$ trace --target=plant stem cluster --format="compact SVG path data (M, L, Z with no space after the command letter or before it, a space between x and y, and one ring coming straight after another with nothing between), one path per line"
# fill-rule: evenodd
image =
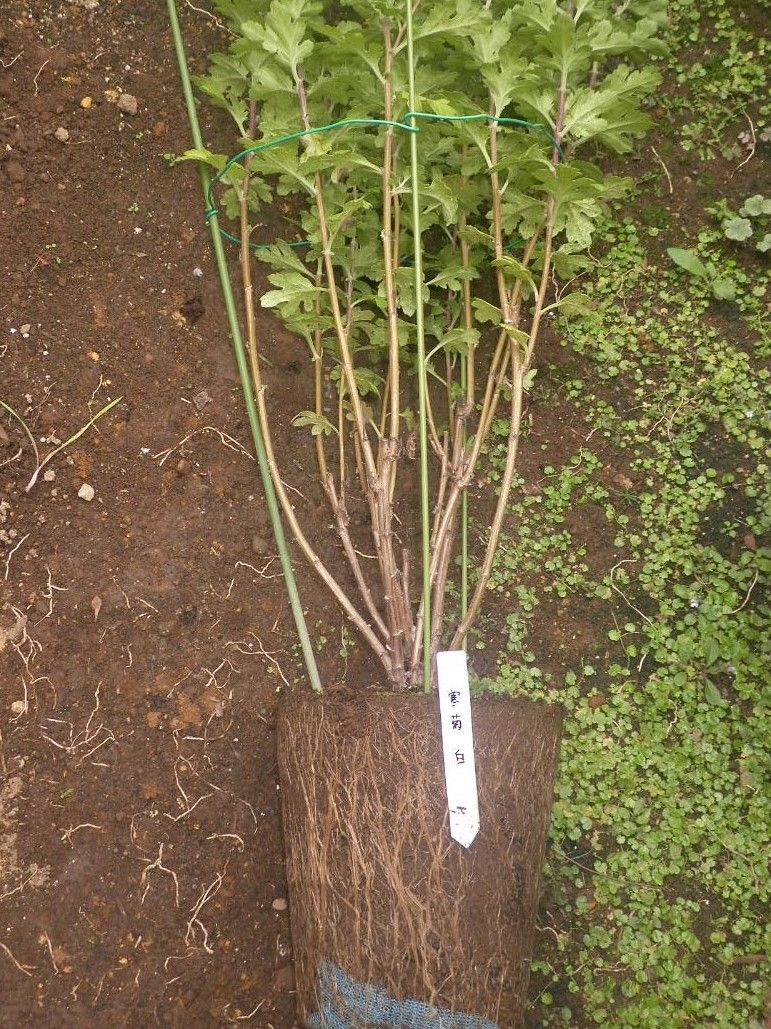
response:
M477 617L491 576L516 466L524 403L545 318L556 311L566 316L584 309L584 297L570 285L590 265L586 255L606 202L625 187L590 161L603 151L626 152L650 124L640 106L659 81L655 70L634 66L657 48L654 38L664 6L656 0L624 5L620 13L609 0L532 3L419 0L412 11L420 182L410 172L409 50L404 6L387 0L352 0L342 5L305 0L216 0L215 5L235 35L228 54L216 54L198 85L237 125L239 149L249 150L291 134L293 138L234 164L206 150L187 153L221 172L223 212L239 220L248 345L254 390L275 486L286 519L301 550L381 662L392 687L416 686L422 676L421 643L428 618L432 657L442 645L458 648ZM293 422L314 436L318 475L351 576L343 578L322 559L284 487L273 439L273 418L261 359L267 356L258 328L252 269L255 216L278 197L295 197L305 247L269 241L255 253L269 265L271 289L260 298L305 343L314 372L312 394ZM506 460L470 598L464 596L460 614L445 608L466 492L478 473L493 424L501 413L507 424ZM430 613L416 595L416 548L399 534L410 483L416 421L414 396L421 376L427 376L426 420L433 467L421 490L431 489ZM350 523L353 506L364 507L375 560L365 565ZM378 120L375 127L309 132L345 119ZM420 322L428 358L422 367L416 337ZM424 273L419 290L414 280L416 251L421 254Z

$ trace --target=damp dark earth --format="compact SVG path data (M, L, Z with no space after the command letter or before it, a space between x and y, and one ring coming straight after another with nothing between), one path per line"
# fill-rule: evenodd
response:
M4 0L0 22L0 1027L247 1026L296 1029L296 992L276 743L278 708L287 692L308 687L256 467L195 168L171 162L191 144L165 5L155 0ZM517 477L482 616L468 643L474 690L560 703L565 710L564 735L538 907L526 1026L672 1026L768 1029L768 806L763 787L767 741L768 403L768 178L768 4L717 2L709 13L687 0L674 0L658 64L664 78L650 108L655 127L632 154L606 160L608 173L630 175L635 187L610 211L581 284L591 308L577 319L549 318L528 397ZM334 695L380 688L379 668L296 553L298 582L322 677ZM340 561L321 492L310 474L314 444L286 421L275 439L295 501L309 515L323 559ZM259 330L271 360L269 407L294 413L311 377L306 350L270 312L257 308ZM199 75L229 39L209 3L178 2L191 70ZM474 540L487 532L506 442L494 436L471 497ZM212 149L225 152L233 141L222 112L201 103L202 131ZM261 231L276 235L292 212L288 205L264 213ZM266 266L255 266L255 292L269 290Z

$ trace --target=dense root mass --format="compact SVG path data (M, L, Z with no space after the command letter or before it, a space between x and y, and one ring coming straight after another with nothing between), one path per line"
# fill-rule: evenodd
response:
M299 693L288 700L280 717L278 743L299 1018L304 1021L319 1008L318 971L323 961L332 962L357 982L377 984L399 1000L409 998L485 1017L507 1028L520 1025L527 991L531 944L562 723L561 709L524 701L485 700L474 703L474 725L482 831L468 852L449 838L436 698L372 694L355 700L333 695L321 700Z

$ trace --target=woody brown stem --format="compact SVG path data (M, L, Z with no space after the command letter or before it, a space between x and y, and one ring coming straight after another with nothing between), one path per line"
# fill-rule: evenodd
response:
M555 206L553 197L548 198L545 208L545 236L542 272L527 344L523 353L518 341L511 344L511 409L507 459L498 500L482 567L467 611L453 635L451 648L457 647L464 638L477 616L489 582L508 503L508 499L515 471L521 425L524 388L524 378L531 365L537 341L550 278L553 243ZM563 80L558 99L558 112L554 138L560 143L565 110L565 84ZM555 169L559 159L559 148L555 146L551 159Z
M252 278L251 274L250 229L248 198L250 178L248 164L241 188L240 207L241 254L241 266L247 329L247 353L255 401L266 450L270 474L284 515L303 554L387 669L390 669L390 656L387 649L370 627L342 588L323 563L302 530L281 477L275 455L265 401L265 392L259 364Z
M355 447L360 480L368 503L374 544L379 566L389 630L390 676L395 685L403 683L404 663L402 648L405 631L404 599L400 589L400 574L394 557L391 524L390 487L394 450L375 461L356 380L348 330L343 321L331 251L331 244L320 173L315 174L315 197L322 248L322 253L333 321L338 339L344 379L349 395L355 430ZM303 79L298 73L294 80L304 128L311 128ZM392 430L395 423L398 434L398 398L392 377L390 402L392 414ZM398 375L398 360L393 371L391 376Z

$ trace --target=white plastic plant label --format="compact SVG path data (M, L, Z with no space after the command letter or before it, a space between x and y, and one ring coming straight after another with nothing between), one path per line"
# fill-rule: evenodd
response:
M467 849L478 834L480 824L466 652L462 651L447 651L437 653L437 673L441 720L444 763L451 837Z

